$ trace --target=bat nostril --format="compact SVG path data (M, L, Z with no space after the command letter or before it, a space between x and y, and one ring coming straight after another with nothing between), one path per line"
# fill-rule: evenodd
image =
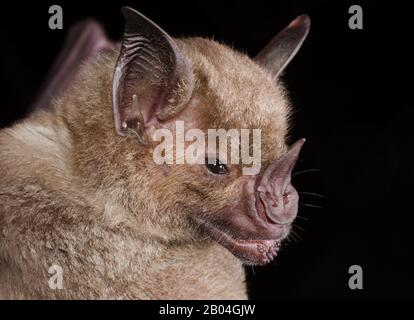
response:
M277 202L273 194L272 193L267 191L265 194L266 196L270 201L272 207L277 207L277 205L278 207Z
M290 200L290 194L291 196L290 192L288 192L283 195L283 199L284 205L288 204L288 203Z

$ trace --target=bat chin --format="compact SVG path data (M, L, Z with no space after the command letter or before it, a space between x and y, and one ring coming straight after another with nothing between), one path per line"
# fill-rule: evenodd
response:
M211 223L202 223L204 229L211 238L216 241L228 250L235 256L241 260L245 265L264 265L272 261L277 255L281 245L282 240L287 236L289 232L288 228L283 228L280 235L277 239L267 240L259 240L247 239L249 240L239 239L230 232L225 231Z

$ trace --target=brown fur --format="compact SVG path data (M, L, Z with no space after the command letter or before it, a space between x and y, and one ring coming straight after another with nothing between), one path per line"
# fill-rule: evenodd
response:
M0 133L0 298L118 299L123 298L143 299L198 298L230 299L247 297L243 269L240 261L220 245L208 239L191 218L195 208L205 215L213 215L230 202L240 201L240 189L245 177L235 170L230 176L216 179L207 176L202 166L175 165L162 167L152 162L152 146L143 146L132 136L121 137L115 133L111 105L111 84L117 51L102 56L95 62L84 66L81 76L56 104L52 112L40 112ZM284 90L272 77L246 56L213 41L197 38L177 40L177 44L191 63L196 80L195 90L189 104L178 117L186 121L187 126L203 129L212 128L262 128L262 153L263 167L286 151L285 139L289 109ZM63 267L63 290L51 290L48 285L48 269L53 263ZM161 125L172 128L176 118Z

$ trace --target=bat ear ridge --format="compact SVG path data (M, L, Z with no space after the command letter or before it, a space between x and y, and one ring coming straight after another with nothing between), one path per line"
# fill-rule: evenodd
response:
M299 50L310 30L311 21L308 15L300 15L295 19L284 29L275 36L256 56L254 60L265 69L270 72L275 80L283 71Z
M122 7L121 11L125 19L125 27L120 51L113 76L112 89L112 100L116 132L120 135L125 135L128 131L136 134L141 142L145 142L145 128L155 121L163 121L173 117L184 108L192 95L193 87L193 77L191 65L170 36L153 22L137 11L128 7Z

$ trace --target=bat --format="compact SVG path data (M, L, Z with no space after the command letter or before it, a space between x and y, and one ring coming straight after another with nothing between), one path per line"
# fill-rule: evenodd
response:
M173 38L150 20L130 7L122 7L126 27L120 44L108 40L101 27L92 21L80 24L72 31L40 94L33 104L34 111L28 118L0 131L0 288L0 298L7 299L247 299L244 265L263 265L274 259L297 214L299 195L291 183L291 173L305 139L286 145L291 107L279 77L307 37L310 25L309 16L299 16L277 35L253 59L218 42L202 38ZM210 149L193 164L179 162L158 164L154 160L155 150L161 145L157 135L161 132L177 133L177 123L182 123L186 131L208 133L210 129L237 130L245 129L260 130L260 171L254 174L243 174L244 163L226 163L216 149ZM178 151L178 138L169 147ZM187 140L182 140L185 147L193 145Z

